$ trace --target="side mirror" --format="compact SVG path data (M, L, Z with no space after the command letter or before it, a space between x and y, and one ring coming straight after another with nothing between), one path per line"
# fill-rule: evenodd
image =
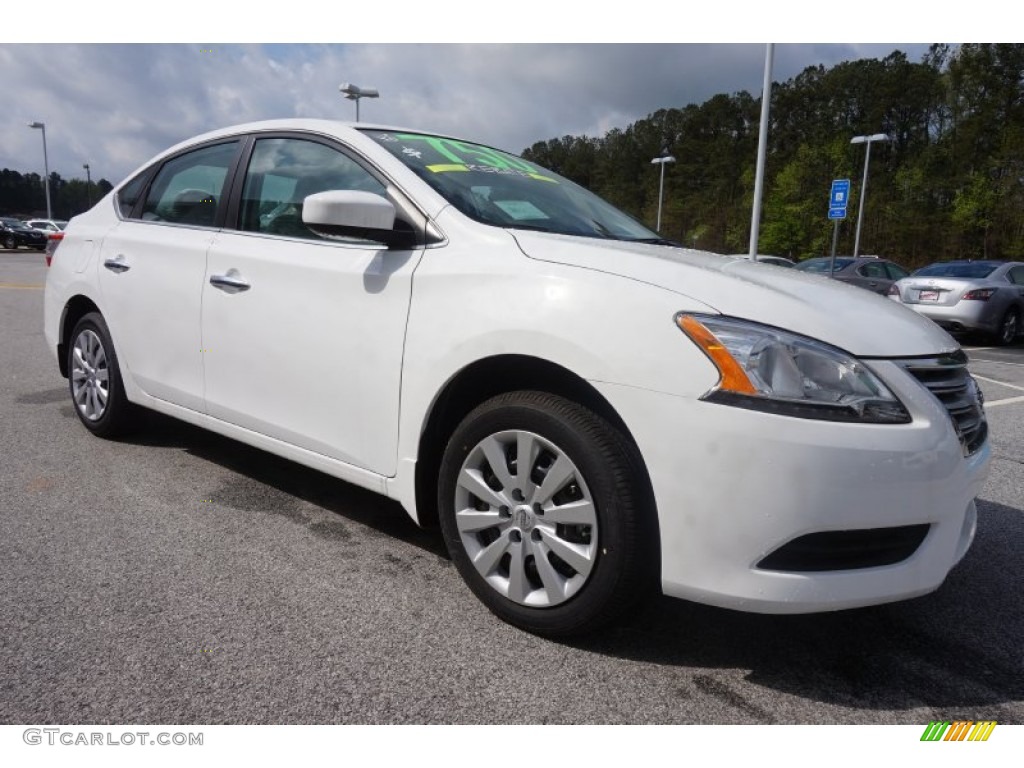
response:
M304 197L302 215L303 223L315 233L328 239L349 240L355 239L380 242L392 247L413 247L415 243L413 232L394 229L396 210L391 202L381 196L365 191L331 190Z

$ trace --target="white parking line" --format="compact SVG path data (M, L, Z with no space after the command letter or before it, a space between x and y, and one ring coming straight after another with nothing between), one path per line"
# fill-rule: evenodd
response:
M1024 366L1024 363L1020 363L1003 360L986 358L972 358L970 362L985 362L1001 364L1015 366Z
M972 373L973 377L977 379L1009 388L1024 392L1024 387L979 375L975 373ZM1000 402L999 400L994 402Z
M985 403L984 407L987 410L993 407L1017 403L1024 403L1024 396L1018 396L1016 397L1008 398Z
M979 351L993 350L1000 349L997 347L962 347L963 350L968 352Z

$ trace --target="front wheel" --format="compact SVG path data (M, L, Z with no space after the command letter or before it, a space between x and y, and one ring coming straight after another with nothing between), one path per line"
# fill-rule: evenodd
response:
M634 449L612 425L582 405L543 392L516 392L495 397L473 410L454 431L442 460L439 489L440 524L452 559L469 587L498 617L529 631L548 636L565 636L590 632L614 619L653 590L656 538L653 510L643 500L639 462Z
M3 243L4 248L8 250L16 250L17 246L17 242L13 236L8 235L4 238Z

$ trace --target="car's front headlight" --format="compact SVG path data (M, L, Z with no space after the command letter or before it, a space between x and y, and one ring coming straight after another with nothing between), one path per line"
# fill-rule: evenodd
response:
M843 351L816 340L753 322L724 317L681 313L675 317L677 324L702 350L719 370L720 380L716 387L703 396L703 400L773 413L813 419L868 423L908 423L912 420L906 409L874 373L861 362Z

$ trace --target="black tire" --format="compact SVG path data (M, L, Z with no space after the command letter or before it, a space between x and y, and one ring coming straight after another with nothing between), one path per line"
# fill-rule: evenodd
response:
M126 396L116 354L108 329L102 316L97 311L83 316L74 327L67 344L69 389L75 410L84 426L95 435L105 438L117 437L129 432L133 421L134 408ZM87 344L93 352L97 343L100 354L95 354L90 361L76 360L76 356ZM98 391L104 378L106 383L106 399L103 403ZM97 360L101 353L103 361L93 366L88 363ZM87 391L91 382L94 395L91 399ZM91 375L89 370L97 372Z
M440 524L451 558L471 590L498 617L530 632L550 637L564 637L589 633L618 618L656 591L659 559L655 511L646 492L638 451L611 424L584 406L544 392L522 391L499 395L476 408L458 425L447 444L440 470L438 497ZM500 482L489 461L481 458L492 441L507 441L498 456L504 456L506 478L513 486L520 485L517 450L511 447L521 433L537 445L522 488L544 499L544 479L563 457L574 472L565 480L553 479L547 510L532 515L520 488L510 489ZM495 494L514 501L515 507L501 507L458 486L464 466L472 470L478 460ZM565 542L594 553L585 576L544 547ZM471 500L460 515L481 515L480 519L498 516L503 521L491 529L461 533L457 521L458 499ZM554 521L565 513L559 505L572 503L593 510L595 525L556 525ZM530 600L551 601L551 605L532 605L509 596L512 592L512 557L522 560L520 585L530 582ZM491 544L508 548L485 577L473 562L467 545L483 560L483 551ZM566 586L548 590L552 579L560 586L564 577ZM503 591L491 582L508 579ZM537 558L543 556L547 561L539 567ZM574 580L583 582L570 589Z
M14 237L9 235L4 238L3 245L5 249L10 250L17 250L17 243Z
M994 342L1000 346L1006 346L1012 344L1021 332L1021 316L1019 311L1015 308L1010 308L1001 319L999 329L994 336Z

